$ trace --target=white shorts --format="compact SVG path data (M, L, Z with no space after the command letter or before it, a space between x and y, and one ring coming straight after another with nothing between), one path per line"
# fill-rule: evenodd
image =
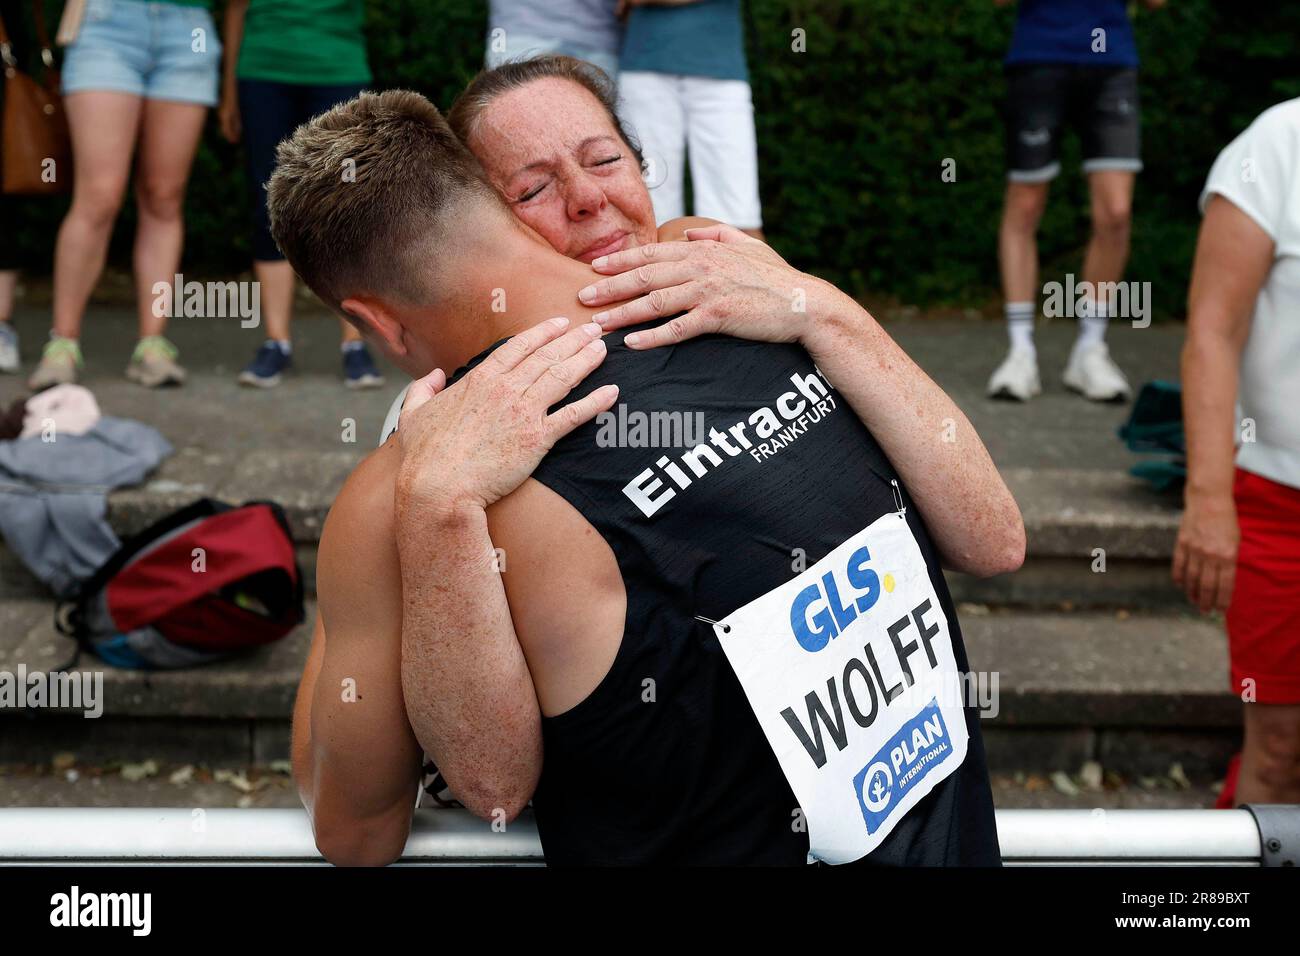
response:
M507 62L551 54L567 55L591 63L601 69L612 81L618 77L618 53L573 44L560 39L543 37L502 30L500 37L490 34L485 55L485 68L493 69Z
M646 177L658 223L685 215L684 202L685 155L689 156L695 215L713 218L742 229L761 229L762 222L758 183L756 140L751 90L746 81L625 70L619 77L622 116L640 143L648 166Z

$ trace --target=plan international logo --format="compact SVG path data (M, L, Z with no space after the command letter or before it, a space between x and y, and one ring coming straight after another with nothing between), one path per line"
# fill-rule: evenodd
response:
M953 753L947 728L936 699L932 699L921 711L902 726L899 730L855 777L853 783L869 834L878 831L906 793L918 784Z

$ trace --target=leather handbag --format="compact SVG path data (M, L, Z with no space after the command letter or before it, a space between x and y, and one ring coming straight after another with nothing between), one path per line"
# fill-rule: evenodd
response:
M4 24L0 18L0 57L4 72L3 124L0 128L0 192L9 195L51 195L71 190L73 166L68 126L60 91L60 80L46 28L40 0L33 0L33 14L44 67L42 83L20 69Z

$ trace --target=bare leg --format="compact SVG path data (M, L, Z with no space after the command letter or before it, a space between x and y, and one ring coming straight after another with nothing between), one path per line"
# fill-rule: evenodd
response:
M1065 373L1066 384L1093 400L1110 400L1126 397L1132 392L1122 372L1109 356L1104 340L1108 324L1117 305L1112 294L1099 290L1099 284L1113 285L1122 279L1129 251L1130 221L1135 174L1127 171L1108 170L1089 173L1091 201L1092 231L1083 264L1083 278L1097 292L1090 301L1085 301L1078 319L1078 332Z
M340 318L341 330L341 340L345 343L363 340L360 333L351 323L344 319Z
M1006 302L1037 302L1039 265L1036 241L1036 232L1046 206L1049 188L1049 183L1022 183L1010 182L1007 187L999 235L999 258L1004 298Z
M136 191L139 219L134 248L134 261L140 336L161 335L165 331L167 316L154 316L155 283L164 282L170 287L179 268L184 237L183 204L186 183L208 109L201 105L147 99L144 103Z
M254 275L260 286L260 307L265 326L265 338L283 341L289 341L293 303L295 276L291 265L285 260L255 260L253 264Z
M1094 284L1102 282L1117 282L1122 278L1128 258L1131 227L1131 210L1136 174L1126 171L1107 170L1089 173L1091 204L1092 232L1084 259L1083 279Z
M1249 703L1244 706L1245 739L1235 800L1238 805L1246 803L1300 803L1300 705L1288 705Z
M12 319L18 275L18 270L0 270L0 321L7 321Z
M103 268L113 224L119 209L128 179L142 101L139 97L126 93L89 91L69 94L65 99L74 153L73 200L60 228L56 242L54 260L54 333L65 338L79 338L85 307Z
M9 321L12 317L18 272L14 269L0 270L0 373L13 373L19 370L19 357L17 336Z

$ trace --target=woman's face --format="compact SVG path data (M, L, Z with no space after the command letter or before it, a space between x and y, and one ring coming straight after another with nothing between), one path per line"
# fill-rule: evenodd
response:
M565 256L589 263L596 257L655 241L657 233L652 205L636 159L594 95L575 82L550 76L496 97L483 111L468 144L515 215Z

